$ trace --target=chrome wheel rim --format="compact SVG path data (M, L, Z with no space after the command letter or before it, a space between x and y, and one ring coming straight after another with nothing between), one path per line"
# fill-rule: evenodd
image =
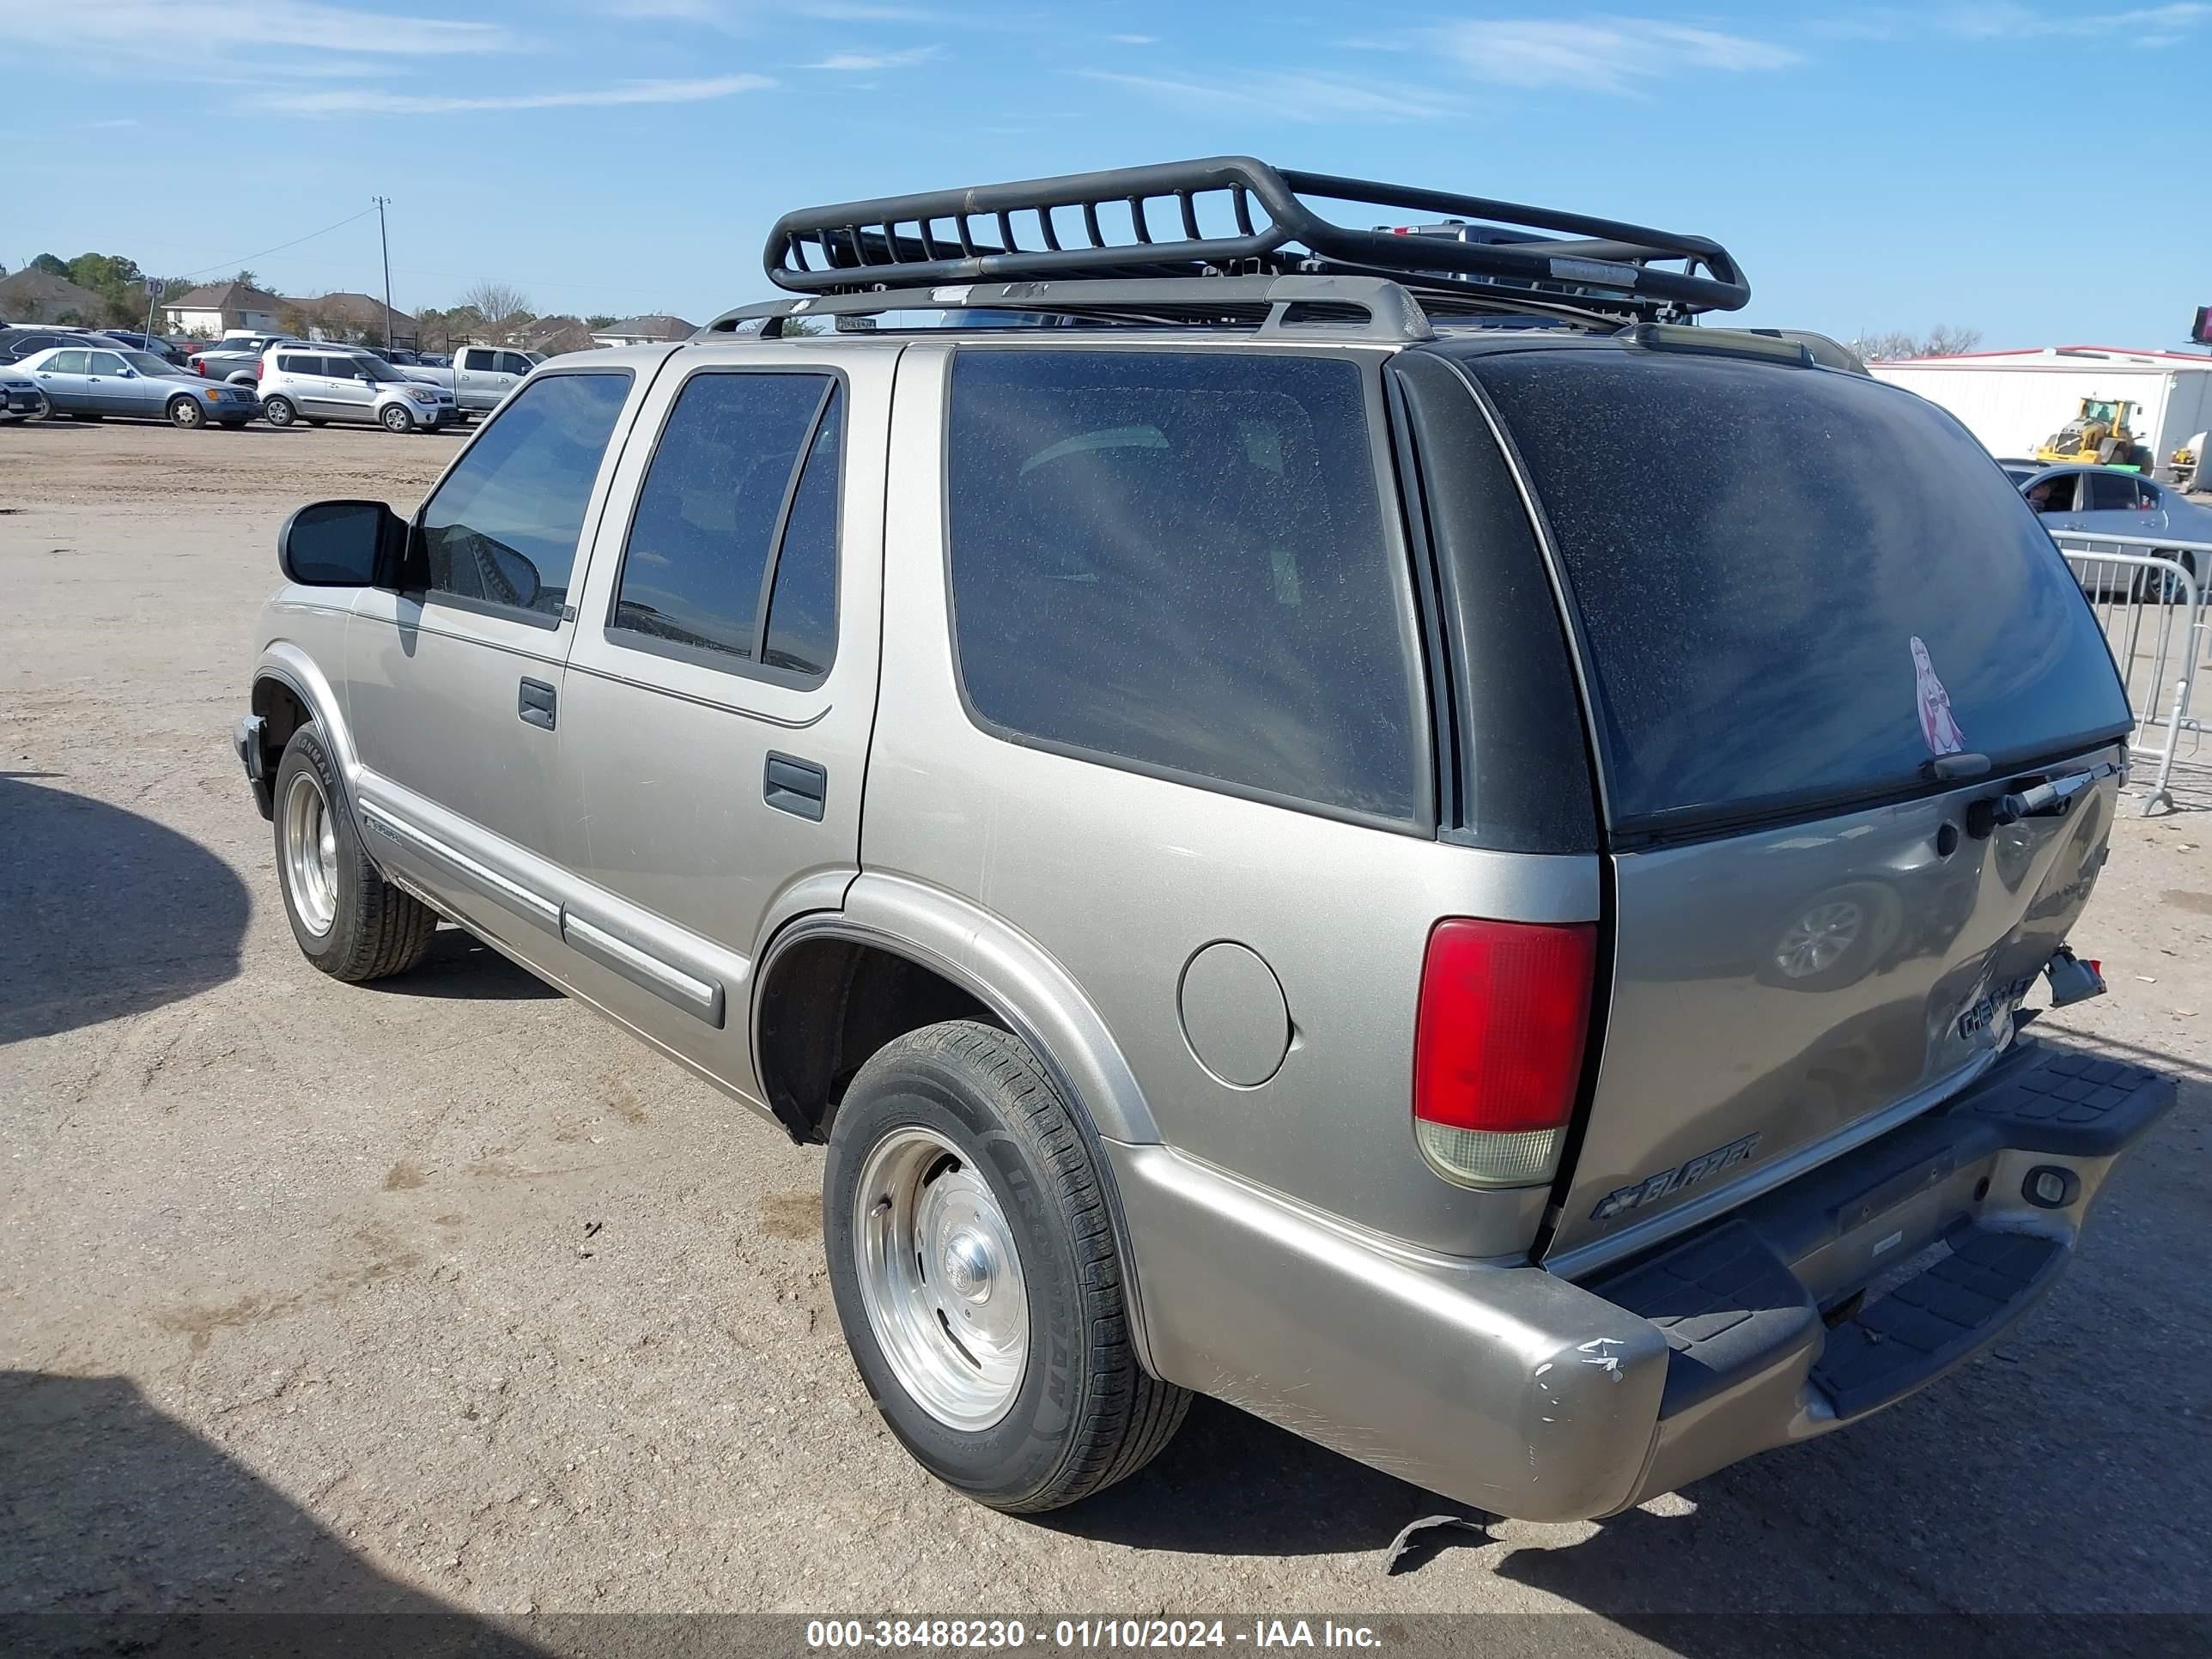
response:
M929 1128L911 1125L893 1131L871 1151L863 1166L856 1200L855 1263L863 1307L878 1344L905 1391L935 1419L958 1431L978 1431L998 1423L1010 1410L1025 1374L1030 1324L1024 1280L1010 1227L988 1182L946 1139Z
M1857 941L1864 921L1862 906L1846 899L1819 905L1799 918L1786 933L1775 954L1778 965L1790 978L1801 978L1822 970L1833 964Z
M173 422L183 428L197 427L201 422L202 412L196 402L181 398L173 407L172 416Z
M411 418L407 410L395 405L387 408L382 417L382 423L389 429L396 432L404 430L412 424Z
M270 424L280 427L288 426L292 419L293 412L288 402L279 398L264 405L264 414Z
M311 775L296 774L287 792L283 817L283 863L288 889L302 926L317 937L328 934L335 921L337 888L337 853L334 826L321 786Z

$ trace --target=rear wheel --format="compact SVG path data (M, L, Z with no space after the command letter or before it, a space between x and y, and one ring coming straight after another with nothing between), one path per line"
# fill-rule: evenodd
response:
M287 744L274 784L274 832L280 887L289 920L301 951L317 969L342 981L362 981L398 973L418 964L430 944L438 918L429 908L385 879L364 850L343 794L337 769L314 725L300 726Z
M281 395L272 395L264 401L262 411L264 418L273 427L284 428L290 426L297 417L297 410L289 399Z
M379 416L380 422L387 431L404 434L413 429L415 422L410 412L403 405L394 403L386 405Z
M88 423L98 423L105 418L101 414L81 411L73 413L72 418L79 422Z
M313 428L323 428L328 424L327 421L319 417L307 417L304 422Z
M1037 1512L1076 1502L1136 1471L1168 1443L1188 1411L1188 1394L1146 1373L1135 1359L1100 1155L1026 1044L1004 1030L958 1020L927 1027L890 1042L861 1068L836 1110L823 1178L828 1267L841 1322L857 1368L888 1425L926 1469L978 1501L1008 1512Z
M183 429L197 429L206 424L207 416L197 398L187 394L172 398L167 407L167 417L173 425Z

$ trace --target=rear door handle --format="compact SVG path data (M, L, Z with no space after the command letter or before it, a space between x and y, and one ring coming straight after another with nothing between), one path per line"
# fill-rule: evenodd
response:
M796 757L769 750L766 758L763 785L764 799L770 806L811 821L821 822L826 811L827 773L823 766Z
M556 728L556 688L551 684L526 678L520 681L518 702L518 714L526 722L549 731Z

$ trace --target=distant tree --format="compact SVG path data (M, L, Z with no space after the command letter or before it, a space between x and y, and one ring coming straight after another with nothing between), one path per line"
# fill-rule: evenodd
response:
M614 316L607 314L594 314L587 317L585 320L587 327L594 331L603 331L612 326L618 319Z
M280 308L276 319L278 329L287 334L303 338L309 337L313 325L307 309L301 302L293 301Z
M69 276L69 264L52 253L41 253L32 260L29 269L40 270L47 274L65 278Z
M68 279L86 289L104 292L118 291L143 282L143 273L134 261L125 257L87 252L69 262L67 271Z
M249 268L241 268L228 279L229 283L240 286L258 289L261 285L258 275Z
M503 283L486 281L478 283L463 296L463 307L476 313L481 331L489 344L507 344L534 318L528 298L519 289Z
M1979 329L1938 324L1923 343L1921 355L1928 356L1950 356L1964 355L1976 349L1984 337Z
M1863 335L1847 343L1863 360L1870 362L1915 358L1960 356L1975 349L1984 337L1978 329L1938 324L1924 338L1903 331L1893 331Z
M361 329L359 332L359 343L382 348L388 345L381 326L373 324Z

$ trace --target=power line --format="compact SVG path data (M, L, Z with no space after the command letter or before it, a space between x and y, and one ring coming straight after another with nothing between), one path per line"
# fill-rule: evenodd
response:
M293 247L343 227L379 210L378 206L373 206L330 226L285 243L231 260L227 260L181 275L183 278L196 277L229 265L234 268L243 268L249 261Z

